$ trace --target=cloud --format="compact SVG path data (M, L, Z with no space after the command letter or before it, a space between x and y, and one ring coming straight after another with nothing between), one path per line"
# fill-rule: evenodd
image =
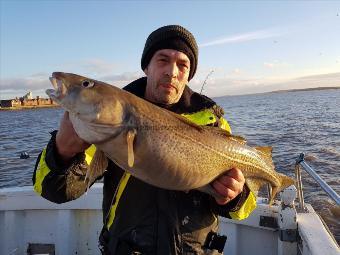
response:
M110 73L118 67L119 65L115 63L111 63L103 60L101 59L88 59L90 60L83 61L80 63L80 67L83 68L86 73L90 73L96 75L105 75Z
M266 62L264 64L265 67L272 68L274 67L274 63L270 63Z
M236 69L233 69L231 73L234 74L238 75L242 73L242 71L238 68L234 68Z
M239 74L235 76L228 76L218 77L211 75L204 87L203 94L213 97L228 95L234 95L260 93L280 90L309 88L318 87L340 86L340 72L306 76L287 79L277 78L255 77L246 76L244 72L235 72ZM29 91L32 91L34 96L40 96L47 97L44 92L47 88L51 88L51 85L48 79L49 74L45 73L37 73L25 78L4 79L0 80L0 93L1 99L5 99L23 96L25 94ZM118 74L96 77L96 79L103 81L121 88L144 74L140 71ZM195 91L200 92L203 83L206 77L206 71L204 76L197 75L190 83L190 87Z
M48 87L51 85L49 85L50 83L48 79L49 75L50 74L44 73L38 73L36 74L32 74L31 76L23 78L3 79L0 80L0 88L2 91L5 90L26 90L24 91L31 90L36 90Z
M35 73L28 77L22 78L23 77L8 79L0 79L0 91L1 99L24 96L28 91L32 91L34 96L38 96L37 95L46 97L44 91L49 88L52 88L49 80L50 74L48 73ZM103 81L118 87L122 87L126 85L132 81L138 78L144 76L141 70L136 72L128 72L120 74L112 75L105 75L89 76L90 78L94 78L98 80ZM82 75L81 73L78 74Z
M291 89L293 88L298 89L310 87L310 88L319 87L340 87L340 72L336 73L322 74L308 76L298 77L287 82L283 84L277 84L284 89Z
M135 72L126 72L121 74L111 75L102 76L101 79L108 82L109 81L113 82L122 81L131 81L139 78L143 76L145 74L141 71L137 71Z
M269 30L259 30L257 31L240 34L228 36L217 39L212 40L208 42L203 43L198 46L202 48L205 47L218 45L232 43L237 43L262 39L277 37L282 35L282 33L277 32Z
M264 62L263 65L268 68L271 69L279 67L284 67L288 66L288 64L280 61L278 60L273 60L275 61L268 62Z
M251 77L247 77L235 79L231 78L222 78L212 79L208 81L204 88L203 93L211 97L215 97L227 95L233 95L248 94L261 93L275 91L279 90L298 89L308 88L325 87L340 87L340 73L329 73L327 74L313 75L307 76L288 79L283 79ZM198 81L192 80L191 85L195 91L200 91L202 84L197 82Z

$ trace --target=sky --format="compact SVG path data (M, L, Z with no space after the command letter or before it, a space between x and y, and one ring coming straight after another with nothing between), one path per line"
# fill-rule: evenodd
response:
M193 33L199 46L199 61L196 75L188 85L199 92L205 82L203 93L212 97L267 92L276 90L312 87L340 86L340 1L117 1L101 0L97 1L7 0L0 0L0 100L23 96L29 91L33 91L33 96L47 97L44 91L51 87L48 77L55 71L70 72L107 82L120 88L143 75L140 65L140 59L147 36L158 27L171 24L180 24Z

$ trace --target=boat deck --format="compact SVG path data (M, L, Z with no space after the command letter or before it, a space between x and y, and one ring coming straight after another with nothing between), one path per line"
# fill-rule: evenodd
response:
M61 254L100 254L98 247L98 238L102 225L102 214L101 210L102 194L102 184L98 183L92 186L88 194L74 201L62 204L56 204L48 201L37 195L31 186L15 188L0 189L0 254ZM284 255L308 254L318 255L322 254L333 255L340 255L340 249L330 236L320 219L309 204L307 206L310 213L296 213L295 209L283 210L281 206L275 204L269 207L264 198L259 198L257 207L250 217L242 221L235 221L223 218L220 219L220 233L226 235L228 239L223 254L240 255L246 254L258 255Z

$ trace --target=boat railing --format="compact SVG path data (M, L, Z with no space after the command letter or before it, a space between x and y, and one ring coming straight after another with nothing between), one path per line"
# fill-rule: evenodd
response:
M326 193L331 199L333 199L338 206L340 205L340 196L322 179L315 171L312 167L307 164L304 158L304 154L302 153L301 153L296 161L295 168L296 188L297 186L299 204L298 208L300 212L305 212L307 211L305 206L303 192L301 173L301 167L309 174Z

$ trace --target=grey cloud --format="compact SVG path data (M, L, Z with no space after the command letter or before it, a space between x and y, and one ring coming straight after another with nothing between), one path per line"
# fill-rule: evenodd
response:
M35 77L21 78L6 79L2 79L0 82L0 89L3 90L36 90L50 87L50 83L48 79L48 75L43 78L39 76Z
M120 65L114 63L110 63L100 59L89 59L91 60L87 60L80 63L81 68L83 68L84 69L86 73L91 73L99 75L103 75L111 73L113 70L118 69L116 68Z
M100 78L104 81L109 81L113 82L118 81L131 81L139 78L143 76L144 74L143 72L139 71L135 72L128 72L116 75L109 75L103 76Z

